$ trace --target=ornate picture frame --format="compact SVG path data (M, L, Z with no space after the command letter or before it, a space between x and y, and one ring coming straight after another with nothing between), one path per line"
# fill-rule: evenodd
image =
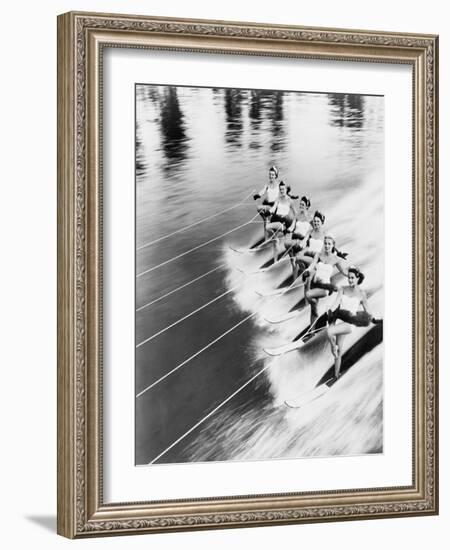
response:
M71 12L58 16L58 533L68 538L173 531L426 515L438 514L438 114L438 36L428 35L298 27L281 25ZM106 48L128 48L146 51L194 52L201 54L264 56L272 59L291 58L348 62L402 64L412 68L412 123L413 135L411 199L412 203L412 345L412 481L411 485L335 489L312 491L187 498L153 499L151 492L145 501L104 502L104 432L103 289L103 202L104 172L102 111L103 55Z

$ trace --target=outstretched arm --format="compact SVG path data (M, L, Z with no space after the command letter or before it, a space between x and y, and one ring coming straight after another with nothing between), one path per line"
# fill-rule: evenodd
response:
M341 261L339 261L335 264L337 269L345 276L349 275L348 274L348 267L344 266Z
M371 315L371 312L369 310L368 302L367 297L365 291L361 290L361 303L365 311L370 315Z
M256 200L260 198L266 193L267 189L267 183L262 189L253 195L254 200Z

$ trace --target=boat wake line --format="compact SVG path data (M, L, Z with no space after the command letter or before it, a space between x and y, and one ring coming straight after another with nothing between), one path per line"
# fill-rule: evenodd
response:
M180 437L151 461L150 460L149 465L156 462L169 451L212 416L218 411L227 403L267 370L270 365L266 365L225 399L205 416L195 424ZM250 366L254 365L257 360L250 365Z
M229 329L210 342L181 363L162 376L137 394L136 397L140 397L161 382L187 364L193 359L199 356L203 352L222 339L227 335L247 321L260 313L259 309L257 309L251 313L234 325ZM185 316L169 326L148 338L135 347L139 347L168 329L201 310L225 295L237 289L240 285L235 285L229 290ZM294 280L291 285L287 286L282 292L269 298L270 302L278 299L291 290L291 287L295 284Z
M250 203L244 203L256 190L252 190L249 194L240 201L233 205L225 209L223 209L209 216L178 229L168 234L153 240L145 244L138 246L135 250L139 251L171 237L172 236L183 232L187 230L200 224L215 218L240 206L245 205Z
M141 277L172 262L193 252L234 232L254 222L254 221L260 214L256 214L252 219L230 230L226 231L226 232L188 250L154 266L143 271L137 274L136 277L137 278Z

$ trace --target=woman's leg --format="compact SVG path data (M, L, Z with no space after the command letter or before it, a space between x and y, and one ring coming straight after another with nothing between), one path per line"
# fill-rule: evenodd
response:
M298 276L300 268L298 264L297 257L297 256L300 251L297 244L296 243L291 251L291 256L292 276L292 281L296 280Z
M274 237L272 238L276 239L282 235L283 228L283 224L280 222L275 221L273 222L267 223L266 227L267 233L269 238Z
M335 360L335 377L338 378L340 374L341 363L342 359L342 347L346 334L352 330L350 328L347 333L342 333L336 336L336 343L337 351L336 349L337 354Z
M310 322L311 326L314 324L318 317L318 303L319 299L324 297L327 295L327 291L319 288L314 289L307 289L305 293L305 297L310 305L311 309L311 313Z
M274 239L272 244L273 248L273 259L274 263L278 260L278 252L279 236L282 236L283 224L280 222L272 222L267 224L266 229L267 239Z
M334 338L334 347L332 348L332 352L335 358L335 377L338 377L340 372L342 356L342 346L346 335L352 331L352 327L344 323L338 324L328 328L327 332L329 336L330 344Z
M304 250L299 252L296 256L295 261L295 269L293 274L295 279L300 275L302 275L306 268L312 263L313 259L313 257L306 255Z
M292 234L288 233L285 237L284 241L284 245L285 253L289 254L291 267L292 267L293 277L293 282L296 278L296 249L297 245L295 240L292 238Z
M291 234L287 233L284 240L284 247L286 252L288 252L292 259L293 253L294 255L293 249L295 245L295 241L293 239Z
M296 258L298 269L300 273L300 274L312 263L314 258L314 254L310 254L308 250L302 250L297 256L297 260Z
M291 260L293 281L294 281L297 279L299 272L299 267L295 255Z
M331 352L332 353L335 358L336 356L336 351L335 353L336 347L336 338L332 330L333 327L328 327L327 330L326 335L327 333L327 339L329 340Z
M298 243L298 239L294 239L291 234L285 235L285 242L284 246L287 253L289 254L293 277L294 282L298 275L297 255L301 250L301 249Z
M265 240L267 237L266 228L269 215L270 206L268 205L260 204L262 205L257 206L257 212L259 213L263 220L264 238Z

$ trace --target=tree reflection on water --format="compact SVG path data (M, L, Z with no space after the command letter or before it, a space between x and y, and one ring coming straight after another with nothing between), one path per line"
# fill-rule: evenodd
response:
M165 155L166 161L164 168L169 172L180 167L185 160L187 156L188 143L189 139L186 134L184 117L178 96L177 88L173 86L168 86L163 88L164 90L160 108L161 109L160 126L162 141L162 147Z
M364 96L355 94L338 94L330 93L328 96L328 102L331 107L330 112L330 125L356 129L361 129L364 124Z

